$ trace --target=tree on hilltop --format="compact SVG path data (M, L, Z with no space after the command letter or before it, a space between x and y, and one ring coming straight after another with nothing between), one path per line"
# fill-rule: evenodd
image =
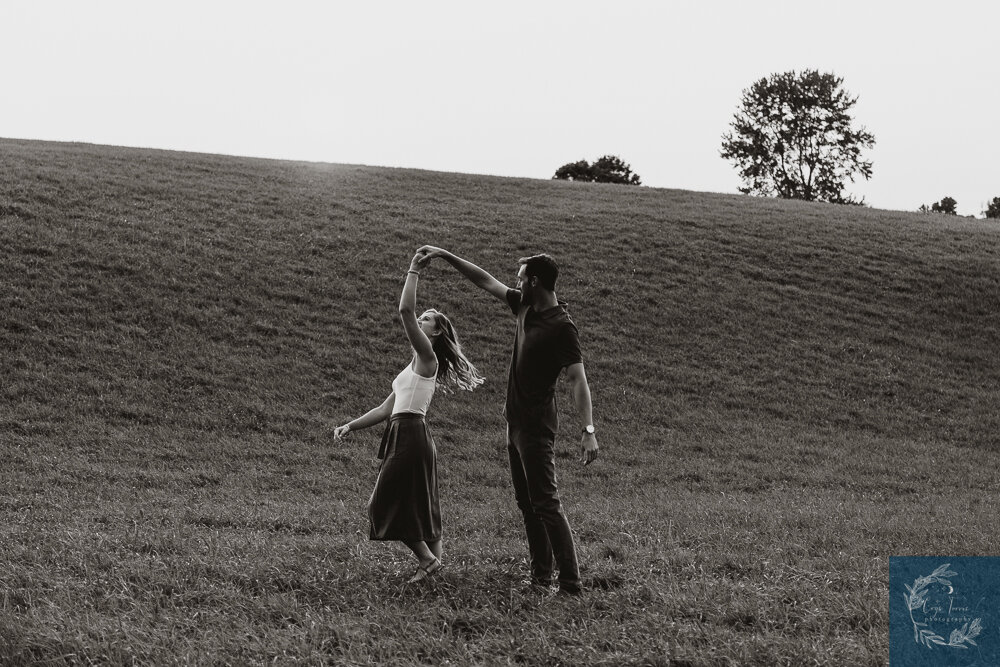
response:
M957 215L957 201L949 196L945 196L940 202L936 202L932 204L931 209L932 212L938 212L953 215Z
M632 185L641 185L641 180L639 175L632 172L630 165L613 155L604 155L591 165L585 160L565 164L555 171L553 179L589 182L612 183Z
M744 194L837 203L864 204L843 192L847 180L854 182L857 174L868 180L872 174L872 162L861 158L862 149L869 149L875 145L875 136L864 128L853 129L850 111L858 99L842 89L843 79L831 73L806 70L800 73L791 71L760 79L742 93L742 103L731 124L732 129L723 135L721 156L734 162L744 186L739 188Z
M595 178L595 182L601 182L625 184L630 185L640 185L641 181L639 175L632 172L630 165L626 163L616 156L606 155L598 159L592 166Z
M573 163L568 163L560 167L554 174L553 179L576 181L593 182L593 176L589 162L585 160L581 160Z
M1000 197L995 197L988 204L984 214L987 219L1000 219Z

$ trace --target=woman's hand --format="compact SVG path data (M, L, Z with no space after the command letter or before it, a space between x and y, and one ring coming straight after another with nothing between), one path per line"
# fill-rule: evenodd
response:
M416 253L427 255L428 260L440 257L446 257L448 253L443 249L435 246L425 245L418 249Z
M335 441L341 441L350 431L350 426L345 424L336 428L334 432L334 437Z
M426 267L429 263L431 258L429 254L418 250L417 252L411 260L410 266L410 270L415 271L419 271Z

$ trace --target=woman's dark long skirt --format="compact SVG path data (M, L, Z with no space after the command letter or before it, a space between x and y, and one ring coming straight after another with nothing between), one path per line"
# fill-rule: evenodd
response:
M392 416L383 434L379 455L382 460L377 479L368 507L371 540L434 541L441 539L441 523L436 463L436 448L428 426L423 416L418 414L401 413Z

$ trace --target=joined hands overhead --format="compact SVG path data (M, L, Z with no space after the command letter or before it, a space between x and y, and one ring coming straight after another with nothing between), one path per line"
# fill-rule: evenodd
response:
M417 251L411 260L410 269L419 271L425 268L430 263L431 257L429 257L427 253L421 252L422 249Z
M446 252L444 249L429 245L424 245L417 250L417 254L425 256L428 262L435 258L445 256Z

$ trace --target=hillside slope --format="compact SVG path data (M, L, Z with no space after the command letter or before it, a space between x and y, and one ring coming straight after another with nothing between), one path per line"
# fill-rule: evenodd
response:
M995 346L1000 330L1000 228L982 221L709 194L330 165L305 164L99 147L6 141L2 145L3 342L8 366L6 396L16 407L5 428L40 428L82 415L108 423L185 423L206 429L293 428L308 431L327 423L336 400L356 411L391 373L406 353L393 317L401 276L414 249L425 242L446 247L512 282L518 256L546 250L558 258L564 268L559 288L581 327L601 417L619 426L639 419L654 427L729 417L932 437L970 445L995 443L1000 420L982 401L996 398ZM492 379L488 402L500 401L510 332L503 313L446 266L435 266L421 286L421 305L438 305L454 315L473 357Z

